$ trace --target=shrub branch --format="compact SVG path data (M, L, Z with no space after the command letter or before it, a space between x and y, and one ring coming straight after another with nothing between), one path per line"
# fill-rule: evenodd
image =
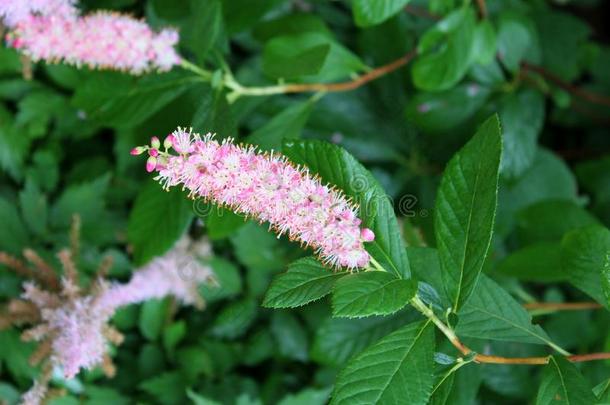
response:
M453 329L436 316L432 309L427 306L417 295L410 303L425 316L430 319L457 349L465 356L473 356L473 361L477 363L497 364L534 365L543 365L549 363L551 356L527 357L507 357L488 355L477 353L461 342L459 338L455 333ZM583 362L610 359L610 353L605 352L576 355L571 355L564 350L553 344L552 347L565 356L570 362Z
M416 49L389 63L371 70L348 81L332 83L291 83L268 86L252 87L244 86L237 82L231 73L227 71L222 80L221 85L231 90L228 96L229 101L234 101L242 96L265 96L278 94L299 93L330 92L342 92L354 90L368 83L395 71L409 63L416 55ZM201 68L183 59L181 65L182 67L195 73L207 81L212 81L214 75L212 72Z

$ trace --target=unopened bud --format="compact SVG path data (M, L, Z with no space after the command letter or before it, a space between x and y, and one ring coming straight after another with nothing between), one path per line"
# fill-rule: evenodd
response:
M146 164L146 171L149 172L153 172L155 169L157 164L157 160L156 157L151 156L147 159Z
M146 147L140 146L133 148L130 152L131 155L136 156L141 154L146 151Z
M174 135L170 134L165 139L163 145L165 149L168 149L172 147L175 139Z
M365 228L361 230L361 236L362 240L366 242L370 242L374 240L375 239L375 235L373 231L368 228Z
M160 141L158 137L155 136L151 138L151 144L152 148L157 149L159 149L161 145Z

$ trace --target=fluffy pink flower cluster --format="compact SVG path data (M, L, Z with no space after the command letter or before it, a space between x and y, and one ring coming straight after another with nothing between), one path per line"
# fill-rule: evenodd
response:
M66 378L73 378L82 368L89 369L101 363L107 351L108 329L107 323L116 308L108 307L102 307L96 303L98 297L90 295L71 297L49 293L39 288L32 283L28 283L24 286L25 292L21 297L32 303L39 309L41 319L37 326L27 331L27 339L41 342L50 339L52 354L52 362L61 367ZM64 284L64 291L68 287Z
M90 289L82 290L79 284L71 253L65 250L57 254L64 268L64 277L59 281L50 267L37 256L28 255L47 276L38 275L38 282L24 282L24 292L21 298L9 302L7 313L0 315L0 320L19 325L25 323L34 325L23 333L24 340L39 342L39 346L32 359L33 364L47 359L46 368L58 366L66 378L72 378L82 369L90 369L100 364L108 375L114 374L114 367L108 353L109 343L120 344L123 336L108 323L119 307L173 295L182 303L202 306L203 302L197 291L198 284L213 280L212 270L200 262L201 258L210 253L209 242L193 242L187 238L178 243L172 250L135 272L127 284L110 284L99 277ZM45 394L51 371L46 371L24 398L24 404L39 404ZM22 273L35 275L18 259L2 254L0 262Z
M7 35L8 43L34 60L45 60L51 62L62 62L79 66L86 65L92 68L105 68L121 70L134 74L140 74L151 70L166 71L179 64L181 59L174 48L179 39L178 32L169 28L156 33L145 23L127 16L114 13L98 12L90 15L73 17L60 15L29 15L16 23L12 32Z
M202 266L197 257L208 256L211 252L209 242L190 243L188 239L182 239L172 250L142 268L133 275L128 284L115 284L102 296L98 305L103 308L115 308L152 299L160 299L170 295L187 305L193 305L199 308L203 307L203 301L197 290L199 285L211 279L211 270L207 267Z
M0 17L6 26L11 27L33 15L48 16L52 15L66 18L77 17L78 11L75 6L75 0L0 0Z
M260 222L267 222L280 234L287 233L290 237L312 247L322 260L333 267L343 266L351 269L368 266L371 258L362 243L374 240L374 234L370 229L360 229L361 221L356 215L357 207L348 201L342 193L324 184L305 168L294 167L284 156L258 153L254 147L235 146L230 139L219 142L210 134L203 136L178 128L164 142L165 151L160 151L161 144L158 138L153 138L150 146L137 147L131 153L135 155L148 151L147 171L158 171L157 180L166 188L180 184L190 191L190 196L203 198L228 207L234 211L257 218ZM178 155L168 153L171 147Z

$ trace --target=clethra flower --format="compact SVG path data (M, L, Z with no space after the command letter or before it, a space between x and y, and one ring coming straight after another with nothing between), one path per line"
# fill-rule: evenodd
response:
M44 60L48 62L63 62L79 67L85 65L91 68L105 68L125 71L136 75L151 71L167 71L179 63L181 59L174 48L180 38L175 30L166 29L156 34L146 23L127 16L114 13L98 12L90 15L76 17L57 15L29 15L18 22L7 36L8 45L16 48L35 61Z
M211 252L208 241L195 244L184 238L170 251L163 256L157 258L136 272L135 272L128 284L115 284L102 296L98 305L103 308L115 308L152 299L160 299L170 295L186 305L193 305L199 308L203 307L204 303L197 290L198 285L211 280L213 275L210 269L201 265L197 257L208 256Z
M7 27L13 27L20 22L25 20L32 15L47 16L55 15L64 18L76 18L78 11L75 5L75 0L0 0L0 16Z
M357 209L342 193L324 184L316 177L312 176L306 168L296 167L280 155L259 153L252 147L236 146L230 139L219 142L210 134L203 136L179 128L164 140L164 151L160 151L152 145L137 148L138 153L148 149L147 170L159 172L156 178L166 189L179 184L190 191L190 198L201 198L226 206L236 212L257 218L261 222L269 222L271 227L279 234L287 233L290 238L311 246L322 260L333 267L343 266L351 269L366 267L371 260L362 243L374 240L374 234L370 229L360 229L361 221L356 215ZM168 153L171 148L179 154Z
M0 263L35 280L24 283L24 292L20 298L9 302L6 313L0 316L0 324L5 326L27 324L34 325L23 333L23 340L40 342L38 348L30 360L34 365L43 362L43 373L30 391L24 395L23 402L29 404L39 404L44 397L53 367L60 368L66 378L73 378L82 369L89 369L101 365L106 375L113 376L115 369L108 354L109 344L119 345L122 341L122 335L108 323L119 307L172 295L184 304L195 304L202 308L203 302L196 289L199 284L213 279L210 268L201 264L198 258L208 254L210 250L208 242L192 243L188 238L181 241L170 251L134 273L130 281L124 284L106 282L102 277L111 264L107 259L100 267L97 279L89 289L81 289L78 279L78 273L73 261L74 249L61 251L58 256L63 268L63 277L58 278L55 271L30 249L23 253L29 261L35 265L36 271L30 269L25 263L4 253L0 253Z

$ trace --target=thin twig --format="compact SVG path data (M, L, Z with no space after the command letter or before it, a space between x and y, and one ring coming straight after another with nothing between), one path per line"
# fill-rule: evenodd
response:
M524 308L530 310L540 310L563 311L573 311L577 310L598 309L604 307L596 302L587 302L565 303L534 302L522 304Z
M548 71L540 66L531 64L527 62L522 62L521 66L523 70L537 73L543 77L569 93L591 103L610 107L610 97L591 92L574 85L566 82L562 79L553 73Z
M297 93L338 92L350 91L358 88L368 83L392 72L408 64L417 54L416 49L401 57L387 64L374 69L349 81L334 83L315 83L299 84L297 83L255 87L244 86L237 82L229 72L225 73L223 81L223 85L233 91L227 96L231 102L242 96L265 96L277 94ZM196 73L204 79L208 81L212 79L212 73L193 64L183 59L182 67Z
M430 20L437 21L441 19L441 17L437 15L433 14L423 7L419 7L414 5L407 5L404 9L407 13L412 15L416 17L422 17Z
M463 344L453 330L436 316L432 310L417 296L410 303L425 316L430 319L458 350L465 356L474 355L473 361L478 363L495 364L532 365L542 365L547 364L550 360L551 356L528 357L508 357L480 354L475 352L467 346ZM571 362L583 362L610 359L610 353L591 353L580 355L568 355L564 356ZM565 351L561 350L562 354L566 354Z
M326 92L340 92L354 90L369 82L388 74L406 65L416 56L417 51L413 50L396 60L372 70L369 72L358 77L351 81L335 83L289 84L285 85L286 93L315 92L323 91Z
M591 92L582 88L566 82L556 75L539 66L526 62L522 62L521 66L523 70L537 73L546 79L568 92L578 97L591 103L610 107L610 97ZM427 12L423 13L419 10L412 7L405 7L405 11L413 15L426 18L435 21L441 18L438 16ZM481 17L484 17L483 13L487 14L487 10L485 0L477 0L478 7Z
M487 18L488 12L487 13L487 8L485 0L476 0L480 18L483 19Z

